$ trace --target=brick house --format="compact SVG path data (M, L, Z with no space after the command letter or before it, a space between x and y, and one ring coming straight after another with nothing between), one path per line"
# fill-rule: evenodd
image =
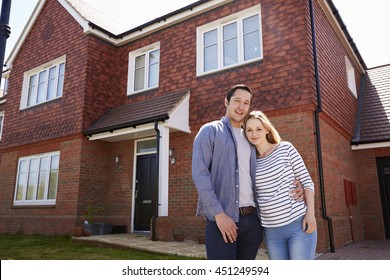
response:
M225 112L223 100L228 89L234 84L245 83L252 88L255 97L252 106L266 112L285 139L293 142L304 159L315 184L318 228L318 252L333 250L348 243L368 239L390 239L390 210L388 188L390 153L390 130L386 113L390 111L385 101L389 93L390 65L368 69L331 0L286 1L256 0L201 0L132 29L123 28L79 0L40 0L6 63L9 69L3 73L8 85L6 94L0 97L0 203L0 233L72 234L75 228L82 225L90 209L97 209L94 220L126 226L126 232L149 232L154 240L171 240L183 236L188 239L202 239L204 232L204 218L194 216L198 197L191 176L191 155L194 136L204 123L222 117Z

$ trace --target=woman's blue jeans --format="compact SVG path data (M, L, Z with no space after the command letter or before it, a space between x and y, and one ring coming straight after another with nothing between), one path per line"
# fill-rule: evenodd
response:
M272 228L264 228L266 245L267 250L270 260L312 260L315 258L315 254L317 241L317 231L310 234L305 233L302 229L303 216L284 226Z

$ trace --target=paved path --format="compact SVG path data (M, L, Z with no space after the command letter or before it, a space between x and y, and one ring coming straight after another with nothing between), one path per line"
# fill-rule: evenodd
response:
M321 260L390 260L390 240L366 240L361 242L352 243L343 247L336 249L334 253L325 253L321 255L316 259Z
M74 240L92 243L98 245L117 247L123 247L149 251L159 253L179 255L201 258L206 258L205 250L205 246L193 241L175 242L152 241L149 236L144 235L132 234L127 233L125 234L96 235L85 237L73 237ZM363 241L350 244L341 248L337 248L335 253L327 253L321 254L315 259L322 260L390 260L390 240L377 240L373 241ZM260 249L256 259L265 260L268 258L264 249Z

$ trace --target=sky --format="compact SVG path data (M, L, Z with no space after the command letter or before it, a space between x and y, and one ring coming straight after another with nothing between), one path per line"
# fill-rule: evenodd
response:
M340 15L368 68L390 64L390 0L332 0L338 10ZM103 0L83 0L84 2L126 26L130 28L135 27L163 15L195 2L194 0ZM11 34L7 41L5 62L29 18L38 0L12 0L9 25L11 28ZM138 9L133 9L135 5Z

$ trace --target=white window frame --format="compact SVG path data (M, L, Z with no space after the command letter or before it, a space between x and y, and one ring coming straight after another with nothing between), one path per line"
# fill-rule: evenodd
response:
M159 84L159 74L161 54L160 49L160 42L157 42L142 48L136 50L129 53L128 79L128 84L127 93L128 95L148 90L158 88ZM134 90L135 80L135 61L137 57L142 56L140 55L145 55L145 64L144 83L144 87L139 90ZM157 85L153 86L149 86L149 65L150 67L149 60L149 55L151 52L159 50L159 56L158 67L157 71L158 75L157 80Z
M58 191L59 165L57 169L51 169L51 160L53 156L58 156L58 166L60 161L60 151L55 152L47 153L19 158L18 162L18 166L15 186L14 205L17 206L43 205L56 205L56 198ZM42 158L49 158L46 168L45 182L44 191L44 199L37 199L38 183L40 176L40 164ZM32 172L30 169L31 160L36 160L34 159L38 160L37 165L37 170L34 175L33 179L33 190L32 199L26 199L27 195L28 184L30 179L30 175ZM50 176L52 170L57 170L57 181L55 185L55 199L48 199ZM23 181L22 199L18 199L18 185L20 180L22 180L20 172L21 164L23 161L27 161L27 171L25 177Z
M357 99L357 92L355 74L355 70L352 64L348 58L346 57L345 56L346 68L346 74L349 91L350 90L353 94Z
M57 99L62 97L63 91L66 63L66 55L65 55L44 64L28 71L24 73L23 85L21 101L20 108L22 110L28 108ZM46 72L45 80L44 85L45 100L41 101L37 101L31 105L28 104L29 94L30 78L36 74L37 78L35 93L35 99L37 100L37 96L39 73ZM49 70L54 67L56 67L56 71L54 79L54 87L53 91L57 94L52 98L48 98L47 93L49 74ZM57 93L59 82L58 80L59 76L59 66L64 63L64 72L62 78L61 88L61 92Z
M3 129L4 124L5 112L0 112L0 140L1 142Z
M0 92L0 98L7 95L8 93L8 86L9 80L8 82L8 77L4 77L3 75L1 86L2 84L2 92Z
M263 58L263 41L262 36L261 13L261 5L257 5L240 12L207 24L197 28L197 76L204 75L232 68L242 65L262 60ZM260 51L259 57L245 60L244 55L244 45L243 20L256 15L258 15L259 21L259 43ZM237 36L238 42L238 62L227 66L223 66L223 27L236 22L238 26L238 32ZM216 29L218 38L217 40L218 64L217 68L208 71L204 71L204 34L214 30Z

